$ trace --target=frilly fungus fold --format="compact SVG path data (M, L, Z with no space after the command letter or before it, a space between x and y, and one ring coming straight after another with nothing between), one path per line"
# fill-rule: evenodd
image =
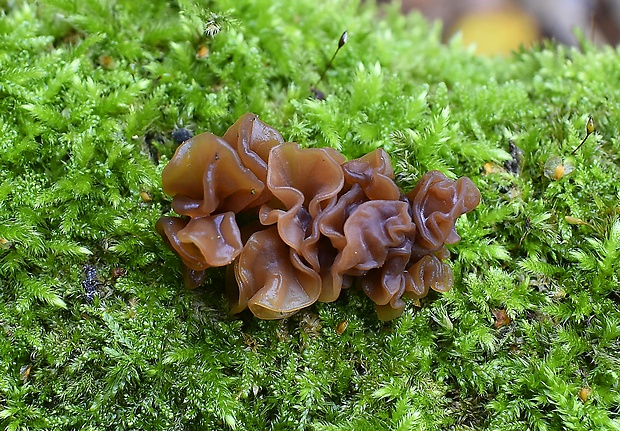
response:
M165 238L167 242L180 257L185 265L192 270L201 271L211 267L225 266L233 261L241 252L243 246L239 229L232 211L212 216L192 218L188 220L171 217L161 217L156 224L157 231Z
M386 200L398 200L401 195L401 191L395 183L394 178L393 171L388 154L382 149L377 149L359 158L347 162L343 164L343 171L346 182L350 185L359 184L367 198L371 200L383 199Z
M164 192L173 196L172 207L178 214L194 217L204 217L216 212L232 211L236 213L246 208L255 202L264 189L264 183L257 178L251 170L242 165L239 155L223 139L208 133L203 133L190 139L179 146L175 154L162 173L162 184Z
M469 178L463 177L455 181L449 179L442 173L438 171L430 171L423 176L412 190L405 195L411 203L413 214L413 220L418 229L418 235L415 242L413 252L420 256L436 251L442 248L444 244L453 244L459 241L460 237L455 229L456 219L461 215L474 209L480 202L480 194L477 188Z
M320 275L303 263L299 255L285 244L275 227L271 228L254 233L247 242L239 258L234 265L235 275L239 288L239 297L232 307L233 313L243 310L247 306L258 317L264 319L277 319L289 316L301 309L312 304L318 299L321 289Z
M265 225L277 224L278 233L284 242L307 261L315 271L319 271L318 250L316 246L319 239L318 223L322 212L327 208L333 206L344 183L341 165L346 159L332 148L318 148L300 149L298 145L293 143L285 143L271 149L267 177L267 187L276 199L263 205L259 212L259 221Z
M454 225L459 216L474 209L480 203L480 193L472 181L464 177L453 182L438 171L427 172L410 192L403 194L396 184L388 154L380 148L358 159L346 161L343 155L331 148L300 148L297 144L285 142L278 131L249 113L241 117L221 138L210 133L200 134L183 143L162 173L163 191L172 196L172 209L183 217L162 216L156 224L156 230L182 261L185 269L185 282L190 288L201 284L206 268L230 265L235 275L227 281L232 314L247 308L262 320L284 318L317 301L328 302L336 300L342 289L357 283L372 300L381 320L390 320L400 315L405 307L404 297L416 301L427 295L429 289L441 292L449 290L453 283L452 269L443 261L450 256L444 245L460 241Z

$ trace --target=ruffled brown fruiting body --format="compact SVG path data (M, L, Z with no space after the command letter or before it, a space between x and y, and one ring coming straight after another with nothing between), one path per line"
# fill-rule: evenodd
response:
M284 318L317 301L328 302L336 300L343 289L357 283L373 301L380 319L389 320L401 314L405 306L404 298L419 300L431 289L442 292L450 289L454 280L452 270L444 261L450 256L445 246L461 240L455 229L456 218L479 205L480 193L472 181L464 177L453 182L437 170L426 173L411 192L403 194L394 181L393 171L387 152L378 149L358 159L346 161L343 155L330 148L300 148L297 144L285 142L279 132L248 113L241 117L221 138L209 133L197 135L182 144L162 173L163 192L173 196L172 209L183 217L164 216L156 223L156 229L185 265L185 284L192 288L202 284L205 269L231 264L228 288L232 314L247 308L262 320ZM239 220L248 216L257 220L240 226Z

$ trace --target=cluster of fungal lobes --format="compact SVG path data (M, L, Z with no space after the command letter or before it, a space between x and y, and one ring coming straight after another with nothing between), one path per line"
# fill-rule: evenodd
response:
M207 268L229 265L228 289L233 314L248 308L261 319L282 319L317 301L328 302L336 300L343 289L356 284L373 300L380 320L390 320L401 314L405 306L404 298L419 300L431 290L446 291L453 285L453 271L444 261L450 254L444 246L461 240L455 229L455 219L479 205L480 193L471 180L465 177L452 181L437 170L426 173L411 191L404 193L396 185L389 157L384 150L378 149L360 158L348 161L333 148L300 148L297 144L285 141L277 130L248 113L244 115L221 137L204 132L182 143L162 173L163 192L173 197L172 209L182 217L162 216L155 227L185 266L185 284L195 288L203 282Z

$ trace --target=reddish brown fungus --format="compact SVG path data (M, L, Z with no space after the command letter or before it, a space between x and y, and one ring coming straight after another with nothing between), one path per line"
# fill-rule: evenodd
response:
M239 298L232 308L232 313L243 310L247 306L257 317L265 319L277 319L289 316L301 309L312 304L318 299L321 288L321 281L317 273L303 263L299 255L287 246L282 240L276 228L272 228L254 233L247 242L238 260L235 261L235 276L238 284Z
M417 255L422 256L441 249L444 244L453 244L459 241L460 237L455 229L456 219L461 215L474 209L480 202L480 194L477 188L469 178L463 177L455 181L449 179L442 173L438 171L430 171L423 176L412 190L405 195L411 202L413 213L413 220L418 230L418 234L414 246L413 253Z
M294 143L285 143L271 149L267 179L267 186L276 199L262 206L259 213L259 218L262 224L269 225L277 223L278 232L283 241L310 264L315 271L319 271L318 251L317 244L319 237L318 221L324 209L333 206L344 183L341 165L344 161L344 157L331 148L321 148L301 149Z
M243 246L238 225L235 220L235 213L228 212L207 217L198 217L187 220L174 217L161 217L156 224L156 228L170 246L181 258L185 266L196 271L202 271L210 267L219 266L224 266L232 262L237 255L239 255Z
M387 320L397 317L405 307L404 297L418 301L432 289L443 293L453 285L452 269L443 261L450 256L444 245L461 240L455 229L456 218L478 206L481 194L470 179L464 177L454 181L437 171L428 172L410 192L403 194L394 181L393 169L387 154L382 148L350 162L332 148L300 148L297 144L284 142L280 133L251 114L244 114L221 138L209 133L200 134L183 143L163 171L162 180L164 191L173 197L172 208L183 217L164 216L157 222L156 229L182 261L185 268L185 283L191 288L201 284L209 267L232 265L227 281L232 314L248 308L260 319L277 319L287 317L317 301L328 302L336 300L342 289L357 283L373 301L380 319Z

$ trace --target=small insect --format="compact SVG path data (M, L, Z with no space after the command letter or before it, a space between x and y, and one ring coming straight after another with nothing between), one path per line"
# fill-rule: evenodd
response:
M320 90L315 87L311 87L311 90L314 96L317 100L325 100L325 94Z
M193 135L192 131L186 128L182 127L177 129L176 129L171 132L171 135L174 141L178 144L180 144L188 140L193 137Z
M311 87L311 90L317 100L325 100L325 96L323 92L317 88L319 84L323 79L327 71L331 66L335 58L339 51L346 43L348 39L348 32L346 29L342 34L339 40L338 45L334 53L324 69L316 83Z
M90 303L92 302L100 287L102 283L100 281L98 277L97 268L93 265L84 265L85 278L82 282L82 286L85 292L85 297L87 302Z
M141 199L142 197L143 202L151 202L152 200L152 198L149 192L145 191L141 191L140 194Z
M204 32L206 36L211 37L215 37L221 30L221 25L217 22L218 16L214 14L212 14L210 19L205 25Z
M512 159L508 160L504 163L504 166L507 171L516 175L519 175L521 172L521 164L523 155L523 151L517 147L513 141L509 139L509 149Z

